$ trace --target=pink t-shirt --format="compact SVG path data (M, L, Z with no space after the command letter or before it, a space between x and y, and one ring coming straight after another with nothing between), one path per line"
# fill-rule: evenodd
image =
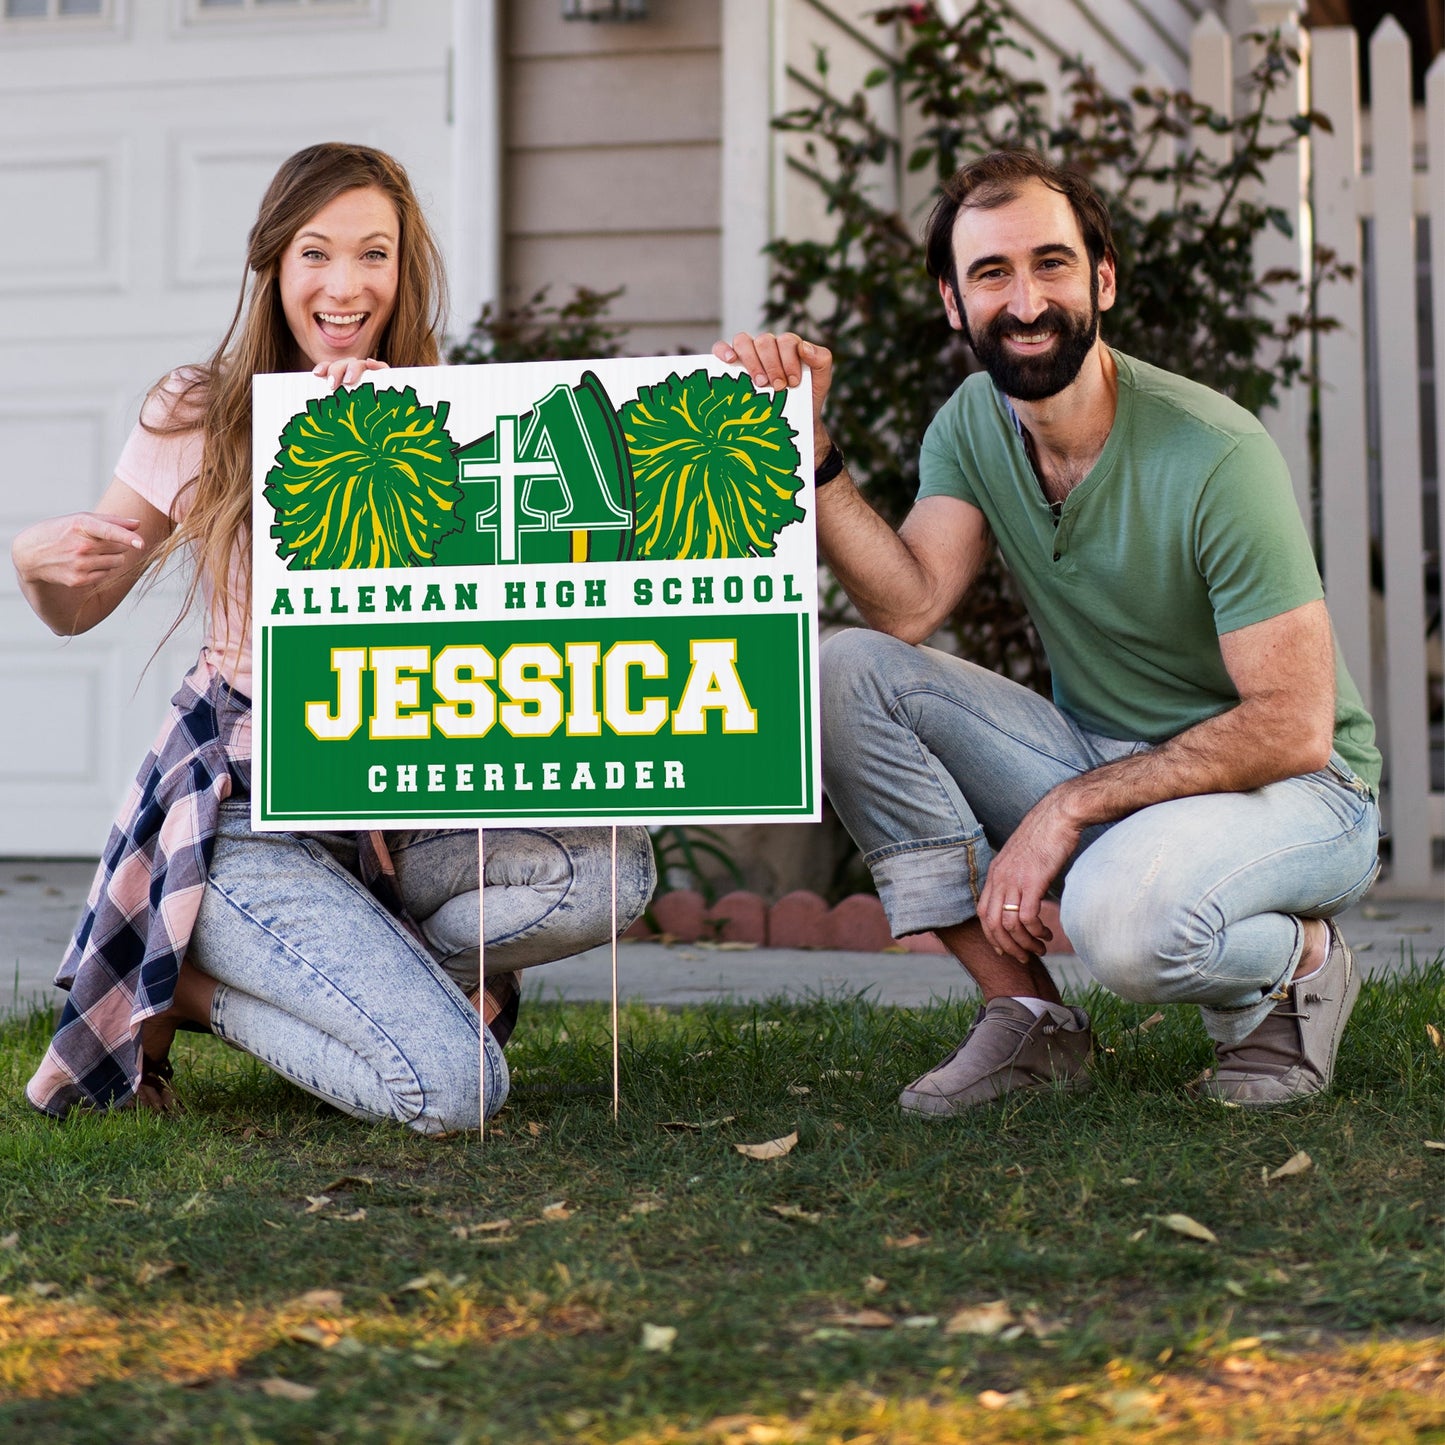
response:
M179 522L190 508L191 494L181 492L200 469L204 438L201 429L172 433L154 433L138 422L127 441L115 468L115 476L162 514ZM204 650L232 686L250 698L252 694L252 666L244 575L239 550L231 558L226 595L215 596L209 586L202 584L207 620ZM162 426L171 414L184 382L175 372L141 409L142 421Z

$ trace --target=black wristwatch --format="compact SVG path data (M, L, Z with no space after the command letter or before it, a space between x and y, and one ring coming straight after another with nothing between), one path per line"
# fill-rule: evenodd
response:
M830 447L822 461L815 469L814 480L815 490L837 478L846 466L845 456L835 443L830 443Z

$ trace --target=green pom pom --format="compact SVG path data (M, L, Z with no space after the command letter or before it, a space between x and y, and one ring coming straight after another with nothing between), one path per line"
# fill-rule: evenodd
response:
M783 418L784 393L759 393L747 377L718 376L699 370L682 379L674 374L658 386L642 388L637 399L622 407L622 424L634 471L636 510L634 555L662 560L772 556L780 529L805 517L793 498L802 483L796 475L799 459L793 430Z
M444 425L449 407L444 401L434 409L421 405L413 388L379 392L370 382L311 402L286 425L263 493L278 519L270 534L278 540L278 556L291 558L293 569L395 568L433 563L437 540L461 526L455 509L462 496L452 442Z

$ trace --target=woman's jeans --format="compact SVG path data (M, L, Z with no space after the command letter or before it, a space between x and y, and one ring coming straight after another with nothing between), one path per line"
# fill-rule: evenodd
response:
M1334 916L1360 900L1377 874L1378 812L1369 792L1336 755L1325 770L1253 790L1186 797L1143 808L1118 822L1087 830L1063 877L1060 918L1081 960L1101 984L1126 999L1150 1003L1199 1003L1207 1030L1216 1041L1233 1045L1249 1035L1273 1007L1304 949L1301 918ZM866 858L896 936L946 927L975 917L990 860L1033 805L1058 783L1150 746L1089 734L1044 698L988 670L938 651L862 629L838 634L825 643L820 660L825 779L830 800Z
M251 832L248 799L224 802L214 856L188 959L218 982L210 1020L214 1033L345 1112L367 1120L396 1119L427 1135L477 1126L483 1057L487 1115L502 1107L509 1079L503 1053L465 994L478 986L478 853L476 832L430 830L387 833L402 901L424 935L424 947L360 882L354 834ZM596 946L611 938L612 845L606 828L489 829L485 836L486 969L489 975L558 959ZM617 919L620 930L642 913L656 882L650 840L642 828L618 829Z

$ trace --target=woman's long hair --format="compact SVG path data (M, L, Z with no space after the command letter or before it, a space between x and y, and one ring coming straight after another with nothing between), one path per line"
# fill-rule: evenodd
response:
M376 348L376 358L394 366L432 366L440 363L438 338L447 308L442 258L404 169L384 152L358 145L327 143L305 148L284 162L268 187L247 242L246 273L231 322L210 360L163 379L150 394L165 404L166 419L148 429L163 433L203 430L201 470L181 489L190 506L181 521L172 516L172 532L146 563L153 576L177 553L188 550L194 565L174 632L204 589L221 596L231 584L231 558L239 554L244 595L239 599L249 627L252 480L251 383L253 374L301 369L305 364L284 315L279 280L281 257L300 228L341 193L367 187L382 191L394 205L399 223L398 284L393 312Z

